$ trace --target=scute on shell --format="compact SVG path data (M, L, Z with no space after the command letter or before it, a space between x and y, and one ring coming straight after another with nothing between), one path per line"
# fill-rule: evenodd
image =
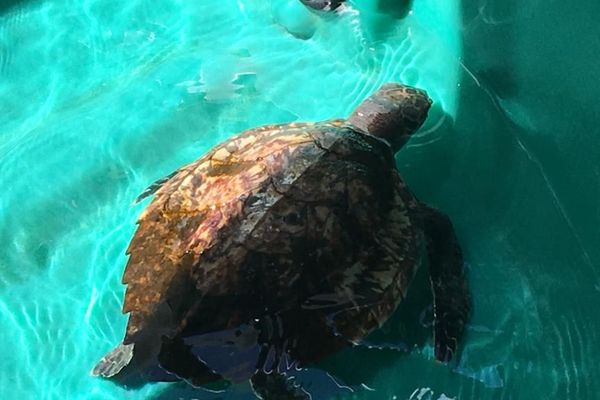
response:
M131 312L125 342L132 342L141 329L160 326L164 335L178 334L190 323L217 329L227 329L245 321L259 305L277 313L291 309L320 310L335 313L333 330L351 339L360 338L386 319L402 296L417 259L414 233L408 216L393 210L409 208L414 200L402 188L389 147L384 142L353 131L341 119L322 123L275 125L248 130L216 147L202 158L182 168L156 190L155 197L139 219L139 226L128 249L130 257L123 280L127 285L124 312ZM395 254L406 254L400 261Z

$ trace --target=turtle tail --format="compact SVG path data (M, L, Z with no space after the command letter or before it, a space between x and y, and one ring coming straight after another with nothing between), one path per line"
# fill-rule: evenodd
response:
M134 353L134 343L126 344L121 343L120 345L110 352L105 355L96 365L90 373L94 376L99 376L105 378L111 378L118 374L127 366L131 363Z

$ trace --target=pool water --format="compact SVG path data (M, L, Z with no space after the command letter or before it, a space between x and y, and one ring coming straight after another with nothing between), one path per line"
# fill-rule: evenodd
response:
M195 390L181 384L152 384L129 390L88 375L95 362L122 339L127 317L120 314L124 289L120 282L126 258L124 253L143 205L131 205L145 187L238 131L267 123L313 120L347 116L355 106L385 81L400 81L426 89L435 102L427 123L397 157L399 169L420 199L445 211L453 220L465 254L475 308L460 362L447 366L433 362L430 339L404 340L417 345L411 353L372 349L348 349L324 363L330 374L312 372L303 379L315 398L400 399L596 399L598 388L600 277L600 144L597 138L600 37L593 15L600 15L600 6L508 1L496 6L485 0L353 1L338 15L319 16L308 11L296 0L147 1L86 0L78 1L0 0L0 343L4 343L0 365L0 399L249 399L248 386L238 385L221 394ZM394 319L373 340L382 340L427 330L422 320L412 324Z

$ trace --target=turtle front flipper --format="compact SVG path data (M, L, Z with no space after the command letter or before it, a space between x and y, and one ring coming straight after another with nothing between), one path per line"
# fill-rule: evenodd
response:
M307 400L311 399L311 396L299 386L294 384L293 379L288 379L285 374L275 372L267 373L259 369L251 379L251 385L254 393L259 399L266 400Z
M167 182L179 172L179 170L176 170L168 175L155 181L149 186L134 200L134 205L140 202L146 198L151 196L155 193Z
M444 214L430 207L423 205L422 212L429 262L430 278L434 302L434 335L435 357L438 361L449 362L455 354L459 342L463 335L465 327L471 313L471 299L464 270L462 252L457 239L450 219Z

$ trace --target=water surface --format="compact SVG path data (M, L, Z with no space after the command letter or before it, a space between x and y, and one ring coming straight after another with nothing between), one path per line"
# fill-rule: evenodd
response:
M248 398L246 385L220 395L191 391L183 385L155 384L130 391L88 375L93 364L122 338L127 317L120 314L124 288L120 282L126 259L124 252L142 207L130 203L150 183L204 153L211 146L241 130L263 124L345 116L384 81L400 81L425 88L436 102L426 125L398 157L398 166L418 197L451 215L466 255L476 308L459 365L445 366L432 361L431 344L423 341L409 354L378 350L345 351L326 365L357 385L352 393L322 375L305 377L316 398L423 399L594 399L600 375L595 367L600 344L596 309L600 304L600 207L600 148L596 134L598 81L600 40L591 15L600 15L599 6L573 8L555 4L504 2L500 7L476 0L428 0L398 3L357 0L340 15L323 19L293 1L226 0L211 2L90 0L54 2L33 0L3 2L0 8L0 257L0 338L7 346L0 361L0 398L38 399ZM409 336L402 322L391 322L379 337ZM416 321L414 329L427 330Z

